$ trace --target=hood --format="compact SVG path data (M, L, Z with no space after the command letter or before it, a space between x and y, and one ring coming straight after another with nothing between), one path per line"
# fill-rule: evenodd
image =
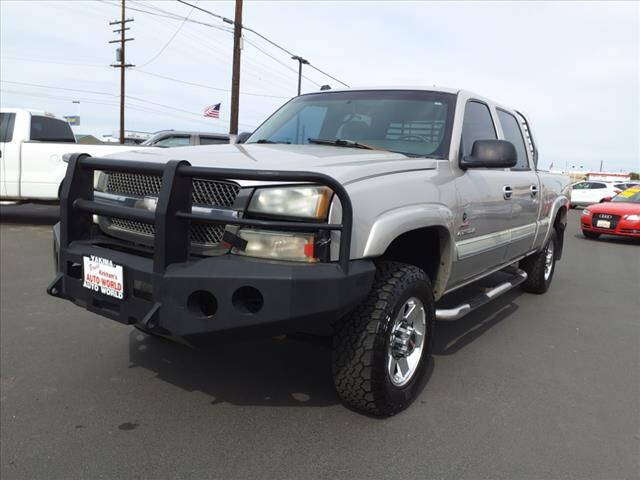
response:
M587 207L592 214L597 213L606 213L616 215L636 214L640 214L640 204L631 202L604 202L597 204L591 205Z
M282 170L309 171L327 174L343 184L351 183L363 179L393 173L421 170L428 170L437 168L437 161L433 159L409 157L402 154L384 151L320 145L252 144L228 144L224 145L194 146L170 148L145 149L119 153L105 156L107 158L165 163L171 160L187 160L192 166L261 170ZM261 183L240 181L244 185Z

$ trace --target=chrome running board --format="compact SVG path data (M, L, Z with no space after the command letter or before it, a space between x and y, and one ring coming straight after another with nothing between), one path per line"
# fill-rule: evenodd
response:
M496 286L481 294L475 296L463 303L452 308L444 309L436 309L436 320L441 321L454 321L459 319L476 309L482 306L497 297L503 294L524 282L527 278L526 272L520 269L513 267L508 267L499 271L512 274L513 278Z

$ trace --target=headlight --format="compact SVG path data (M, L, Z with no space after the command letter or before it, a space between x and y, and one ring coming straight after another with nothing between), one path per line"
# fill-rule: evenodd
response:
M591 216L591 212L587 209L585 209L582 211L582 215L585 216Z
M631 221L640 221L640 214L630 214L624 216L624 219Z
M232 253L240 255L278 260L283 260L309 262L316 262L314 251L315 236L311 234L305 234L278 232L259 230L242 229L236 234L241 238L247 241L246 249L242 250L234 248Z
M251 213L323 220L327 218L332 192L329 188L321 186L298 186L294 187L276 187L260 188L255 191L249 205L248 209Z

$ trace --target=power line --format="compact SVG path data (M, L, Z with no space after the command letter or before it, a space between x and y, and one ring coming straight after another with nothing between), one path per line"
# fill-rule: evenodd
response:
M251 45L259 51L269 57L289 70L296 74L299 74L296 70L278 59L259 47L253 42L247 39L244 40ZM303 75L302 76L303 78L317 86L320 87L321 85L313 80Z
M234 20L225 17L214 13L210 11L200 7L198 7L183 0L176 0L179 2L201 11L217 18L229 24L235 24Z
M28 86L73 92L87 93L112 97L118 97L119 95L107 92L92 90L53 86L51 85L37 84L25 82L12 81L0 79L0 82L17 85ZM173 106L147 100L136 96L126 95L125 98L131 100L136 101L169 109L173 112L180 112L200 117L202 116L202 114L186 110ZM246 126L253 127L252 125L246 124L240 124Z
M219 26L178 15L150 4L144 4L145 7L155 10L155 12L129 6L128 9L154 16L161 17L177 21L186 21L216 29L229 33L233 33L233 29ZM244 38L244 40L266 56L270 58L286 69L297 75L297 71L261 48L247 38ZM316 82L308 77L303 75L304 79L319 87L322 85ZM110 5L117 6L117 4L104 0L96 0L102 3ZM141 4L141 2L134 0L129 0L137 5ZM216 18L225 19L225 17L215 14ZM206 11L198 6L196 9ZM227 20L233 24L233 20L227 19ZM261 68L267 68L264 64ZM289 52L285 48L284 52ZM253 29L246 29L251 31ZM321 73L326 74L326 72ZM336 78L335 80L339 82Z
M160 50L156 55L139 67L143 67L151 63L159 57L165 50L174 39L183 27L191 15L195 8L192 8L179 26L174 33ZM196 0L197 5L198 0Z
M245 61L258 66L262 70L281 79L276 83L265 78L263 74L255 74L252 69L244 70L250 75L259 79L263 82L267 82L282 89L282 82L287 80L286 76L266 65L257 63L248 56ZM165 17L167 20L183 20L187 17L180 16L167 11L150 4L143 4L147 8L152 9L160 13L143 10L128 6L127 9L138 11L153 16L151 17L162 17L154 19L161 23ZM187 52L192 54L194 49L200 48L202 44L209 44L213 49L219 46L211 43L209 38L194 32L192 33L183 29L180 36L190 37L194 39ZM232 33L234 29L226 27L222 27L208 23L197 21L192 18L188 18L189 22L220 30L226 33ZM281 65L296 74L294 69L277 60L275 60ZM97 0L104 4L116 6L117 5L106 0ZM208 50L202 49L203 52L212 53L219 53L214 50ZM141 4L141 2L134 0L129 0L130 3ZM290 96L282 96L282 98L290 98ZM197 61L201 61L201 56L199 56ZM225 56L224 61L230 61Z
M308 63L308 66L322 74L329 78L330 78L343 85L348 88L349 88L349 85L348 85L343 82L339 80L333 76L321 70L310 63Z
M275 47L286 53L292 57L296 57L296 55L281 45L275 42L253 29L244 25L241 25L242 28L258 36ZM200 7L196 7L192 4L183 0L177 0L178 2L189 6L222 20L226 23L235 24L233 20L227 18ZM309 66L324 75L349 88L349 85L342 81L330 75L309 63L308 64Z
M100 64L91 64L72 62L67 62L50 60L19 57L15 57L3 55L2 58L3 60L6 59L18 61L32 62L39 63L45 63L65 65L76 66L108 68L104 65Z
M157 13L146 10L139 8L128 6L126 9L142 13L145 13L153 16L162 17L178 21L184 20L186 17L177 14L173 14L169 12L166 14ZM189 18L187 21L190 23L198 24L219 30L227 32L232 32L232 28L225 27L204 22ZM111 2L107 0L96 0L99 2L105 4L115 6L119 6L115 3ZM153 8L160 11L167 12L156 7L149 5L145 5L146 7Z
M78 100L83 103L92 104L115 107L119 107L119 102L103 102L75 97L63 97L54 95L30 92L3 89L2 92L37 98L49 98L57 100L68 101ZM211 126L211 122L204 120L195 119L173 113L150 108L128 103L127 104L127 109L145 113L152 113L171 118L178 118ZM254 126L246 124L242 124L253 129Z
M188 85L195 86L203 88L217 91L230 92L230 89L219 88L193 82L178 79L166 76L151 72L144 71L137 68L133 71L144 74ZM255 96L261 97L283 99L288 99L292 97L264 94L245 92L240 92L242 95Z
M214 55L226 64L231 60L228 56L219 51L220 45L219 43L212 42L210 37L197 32L193 32L183 29L181 32L181 38L190 39L189 46L185 53L197 57L197 61L201 63L203 55ZM259 79L263 87L265 83L269 83L281 90L283 87L283 83L289 81L288 77L285 73L275 69L270 66L257 61L249 56L244 56L243 61L249 64L243 69L243 73L250 75ZM278 82L274 82L265 77L265 74L273 75L278 78ZM158 19L153 18L157 22L167 22L170 20ZM281 64L283 68L287 68L292 72L296 73L288 66ZM254 73L252 66L256 66L255 70L261 73ZM219 67L220 65L214 63L214 66ZM289 99L290 95L284 94ZM200 50L203 53L195 53Z
M30 86L44 88L48 88L58 90L70 91L74 92L89 93L117 97L118 95L111 93L107 92L90 90L82 89L77 89L47 85L24 82L12 81L1 79L0 78L0 82L5 83L27 86Z

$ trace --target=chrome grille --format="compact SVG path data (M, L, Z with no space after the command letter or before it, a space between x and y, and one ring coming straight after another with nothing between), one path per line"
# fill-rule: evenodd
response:
M111 193L141 197L158 197L163 179L159 176L123 173L117 172L107 172L106 192ZM192 196L192 203L195 205L225 207L231 207L240 191L240 186L232 182L216 181L200 179L193 179ZM205 246L214 246L221 242L225 226L202 223L191 222L190 235L192 243ZM110 218L110 232L116 235L118 230L148 237L155 236L155 226L140 222L116 218Z
M127 194L142 197L148 196L155 197L159 196L162 180L161 176L131 174L116 172L108 173L106 188L107 192L112 193ZM240 186L237 183L206 180L200 179L193 179L192 202L196 205L208 205L228 207L232 205L240 190Z

